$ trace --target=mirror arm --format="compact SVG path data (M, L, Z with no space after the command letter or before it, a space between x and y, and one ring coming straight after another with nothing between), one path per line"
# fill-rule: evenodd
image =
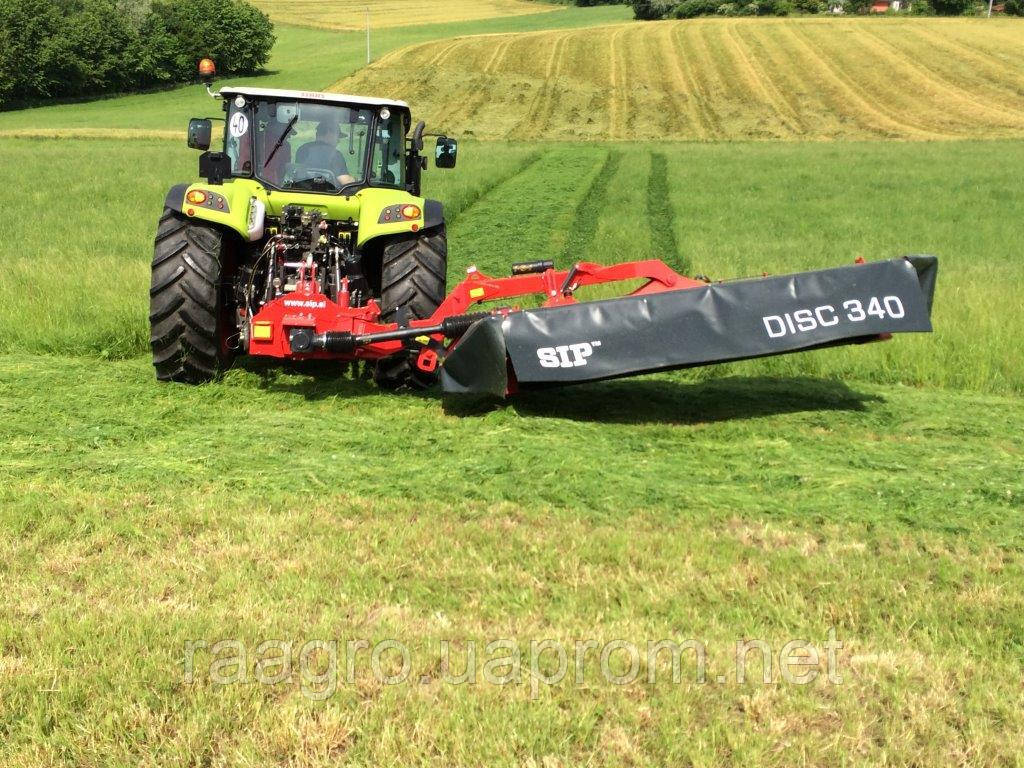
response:
M413 132L412 143L412 147L413 151L418 152L422 151L423 147L423 138L425 126L425 122L421 120L417 124Z

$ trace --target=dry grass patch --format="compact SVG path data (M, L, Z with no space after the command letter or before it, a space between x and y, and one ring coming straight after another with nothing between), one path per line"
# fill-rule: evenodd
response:
M365 28L366 10L369 6L371 28L392 27L460 22L541 13L562 9L557 5L519 0L448 0L442 3L429 0L379 0L371 4L360 0L300 0L284 3L279 0L253 0L253 4L263 10L277 23L336 30L357 30Z
M399 49L330 88L342 92L372 93L409 100L428 123L447 131L487 138L578 139L784 139L789 140L874 139L934 140L964 138L1024 136L1024 77L1016 63L1024 52L1024 26L1015 20L935 19L700 19L466 38L425 43Z

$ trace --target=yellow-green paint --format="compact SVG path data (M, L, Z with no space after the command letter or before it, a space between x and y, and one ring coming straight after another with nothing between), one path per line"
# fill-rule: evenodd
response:
M357 247L375 238L418 230L424 227L423 215L425 200L400 189L367 187L351 195L333 195L305 192L272 190L255 180L243 178L233 178L216 185L205 182L194 183L185 190L181 203L183 212L190 217L204 220L232 229L244 239L248 239L248 219L252 198L260 200L265 204L267 217L279 217L285 206L292 204L321 211L329 220L351 220L358 223ZM227 212L186 203L185 196L194 189L222 195L227 202ZM387 207L401 204L412 204L420 207L420 218L384 223L377 223L382 211Z

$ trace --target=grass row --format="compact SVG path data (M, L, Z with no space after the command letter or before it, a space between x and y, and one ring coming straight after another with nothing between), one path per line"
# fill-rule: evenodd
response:
M471 418L446 417L434 398L383 394L365 379L251 367L235 369L221 382L197 388L158 385L146 360L108 361L0 356L0 425L5 479L0 494L0 762L6 765L327 764L683 764L836 765L1011 764L1024 726L1019 678L1021 624L1024 415L1020 399L806 380L733 379L686 385L669 376L529 395L508 408ZM617 640L699 639L708 645L710 683L697 686L688 654L677 684L663 658L654 686L640 680L624 687L601 680L590 658L585 685L546 686L443 683L438 654L440 640L453 641L453 675L462 669L470 645L507 637L526 653L532 641ZM349 683L343 654L336 691L322 702L304 698L298 661L289 680L272 685L255 684L255 648L266 639L339 641L396 639L409 649L413 677L403 685L382 686L362 652ZM746 684L734 681L734 644L756 637L777 650L795 638L822 646L831 627L837 632L841 684L788 685L775 666L766 686L755 653ZM248 648L247 681L220 687L209 682L210 651L196 655L197 681L183 681L186 643L231 638Z
M1024 78L1017 63L1024 26L1015 19L706 19L623 25L598 29L553 30L493 38L463 38L429 42L397 50L332 87L342 92L372 92L409 99L428 120L446 131L471 134L479 138L674 140L769 139L803 140L892 138L925 139L1024 137Z
M553 258L565 264L577 258L607 263L630 259L661 258L677 268L717 279L810 269L923 251L940 256L940 280L934 309L934 335L898 338L892 343L819 352L696 370L685 375L704 379L725 373L828 376L1018 393L1024 388L1024 362L1015 342L1023 330L1017 288L1024 269L1015 255L1021 235L1010 212L1019 204L1013 179L1023 171L1024 157L1015 144L943 145L688 146L553 147L527 172L508 180L463 214L452 231L453 255L501 275L512 256L526 259Z
M920 251L940 256L940 277L934 315L936 334L865 347L831 350L694 372L691 377L725 373L832 376L1020 394L1024 385L1024 363L1017 346L1024 329L1019 292L1021 232L1011 212L1024 203L1017 180L1024 171L1024 153L1016 144L994 142L973 144L715 145L620 145L466 144L456 171L428 173L425 193L447 201L451 220L451 284L472 264L492 274L505 274L510 261L551 258L563 264L578 259L610 263L629 259L662 258L675 267L717 279L811 269ZM5 269L0 275L0 351L26 351L122 358L145 354L148 271L154 225L167 188L194 175L195 155L168 141L0 140L12 179L0 195L0 239L5 245ZM40 226L40 213L61 220L61 226Z

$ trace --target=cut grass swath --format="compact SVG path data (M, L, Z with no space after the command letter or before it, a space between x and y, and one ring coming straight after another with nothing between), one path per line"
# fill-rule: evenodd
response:
M1015 20L915 19L705 19L525 33L510 37L473 38L412 46L392 53L331 88L340 91L378 92L407 99L432 123L481 138L578 139L930 139L1024 137L1024 97L1018 63L1024 49L1024 28ZM402 73L422 72L411 84Z

